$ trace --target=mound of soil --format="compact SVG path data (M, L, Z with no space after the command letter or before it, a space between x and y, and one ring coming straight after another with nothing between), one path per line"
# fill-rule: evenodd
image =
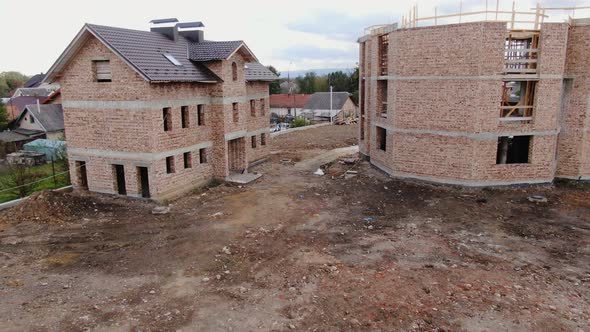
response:
M0 222L5 221L19 222L26 221L49 223L62 223L80 219L76 217L99 211L97 208L98 203L90 197L77 195L69 192L42 191L34 193L24 202L12 208L6 210L0 213Z

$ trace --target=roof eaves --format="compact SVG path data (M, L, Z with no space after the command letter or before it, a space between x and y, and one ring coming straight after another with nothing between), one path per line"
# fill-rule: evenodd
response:
M104 44L110 50L117 55L126 63L130 66L142 77L149 82L150 80L149 76L147 75L134 65L119 52L95 31L92 28L91 24L86 23L62 53L57 60L48 71L45 77L42 81L42 83L45 83L55 76L54 72L61 64L62 66L61 71L65 65L62 61L69 60L65 58L67 58L81 40L85 32L88 32Z
M88 24L85 24L85 27L87 27L89 32L104 44L114 53L118 55L126 63L130 66L141 76L147 81L151 81L150 77L130 61L106 40L100 36L100 34L92 29L92 26Z

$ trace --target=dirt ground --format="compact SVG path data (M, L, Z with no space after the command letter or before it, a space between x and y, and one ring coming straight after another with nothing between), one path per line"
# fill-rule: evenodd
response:
M391 179L361 160L336 161L324 166L325 176L312 175L314 170L297 168L297 163L354 143L356 126L333 126L308 130L276 137L271 160L254 168L265 176L245 186L223 184L195 192L172 203L169 215L151 215L152 203L94 194L44 193L29 203L40 212L33 214L19 207L0 212L0 331L270 331L293 330L318 331L589 331L590 322L590 190L570 184L500 189L464 189ZM531 203L526 198L534 194L547 196L548 203Z

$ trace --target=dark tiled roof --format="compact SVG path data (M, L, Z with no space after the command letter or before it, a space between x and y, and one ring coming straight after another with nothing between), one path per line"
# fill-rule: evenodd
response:
M245 79L248 81L273 81L278 79L278 76L276 75L265 66L257 62L251 62L246 64L245 71Z
M202 61L221 60L226 59L240 47L244 44L243 41L206 41L198 43L189 43L189 58L194 61Z
M25 135L19 134L12 131L2 131L4 132L0 132L0 141L5 142L13 142L25 140L29 139L29 137Z
M87 24L88 28L151 81L197 82L210 82L221 81L216 75L203 65L187 59L187 52L188 42L184 37L180 37L176 42L157 32L142 31L111 27ZM183 66L176 66L164 57L163 53L168 53L174 56Z
M19 96L21 97L16 97L10 98L6 104L6 106L11 106L15 107L20 113L26 106L26 105L33 104L37 102L37 100L41 101L47 97L41 96L34 97L26 96Z
M29 136L42 134L45 132L38 130L34 130L22 128L17 128L13 130L12 131L12 132L20 134Z
M226 59L238 50L242 51L248 61L255 62L250 70L246 70L246 80L255 80L268 81L276 79L261 65L248 47L241 41L212 41L194 42L179 34L175 42L163 33L152 31L143 31L89 24L87 24L70 44L51 68L45 77L44 81L52 82L76 53L90 34L94 35L120 56L143 77L147 80L153 82L219 82L223 81L202 62ZM182 65L177 66L164 56L165 52L171 55Z
M0 132L0 141L5 142L14 142L30 140L34 137L41 136L45 134L41 132L37 132L31 135L23 134L14 131L10 131L6 131Z
M305 105L304 109L315 110L321 109L326 110L330 110L330 92L317 92L313 94ZM333 92L332 101L332 110L340 110L351 95L347 92Z
M31 88L36 87L40 85L45 76L45 74L41 73L42 74L37 74L31 77L24 85L25 88Z
M25 108L28 112L32 113L35 118L42 126L48 132L64 130L64 122L62 104L46 104L38 106L34 104L35 105L29 105ZM17 124L22 118L24 113L23 111L17 120Z
M269 103L271 108L303 108L311 96L310 94L274 94L269 96Z

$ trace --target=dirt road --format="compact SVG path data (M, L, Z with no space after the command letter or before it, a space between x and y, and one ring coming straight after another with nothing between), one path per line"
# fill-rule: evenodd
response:
M93 195L45 195L30 202L41 214L18 209L0 212L0 329L4 331L277 331L285 330L338 331L354 330L575 331L590 330L590 194L588 189L571 186L470 190L390 179L362 161L349 165L337 161L326 165L324 177L295 168L295 164L318 156L330 150L354 145L355 126L331 126L279 136L273 144L276 151L269 162L255 166L265 176L246 186L221 185L193 193L172 203L170 214L152 216L150 203ZM526 198L532 194L546 195L549 203L531 203ZM359 172L345 176L347 169Z

